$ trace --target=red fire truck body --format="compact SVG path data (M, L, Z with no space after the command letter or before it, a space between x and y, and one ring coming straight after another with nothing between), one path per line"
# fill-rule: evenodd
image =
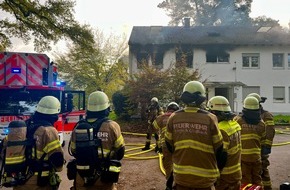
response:
M58 98L61 103L61 112L58 120L55 124L56 129L59 131L61 141L68 140L74 126L85 114L85 95L84 91L65 91L63 85L61 85L57 79L57 67L49 58L46 54L12 52L0 52L0 140L4 138L8 131L8 123L14 120L26 120L34 113L38 101L43 97L49 95Z

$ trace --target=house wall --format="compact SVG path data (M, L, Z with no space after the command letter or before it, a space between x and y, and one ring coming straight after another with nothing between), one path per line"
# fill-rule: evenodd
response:
M240 82L248 86L255 86L260 87L260 95L267 97L266 102L262 104L264 108L275 114L290 114L289 90L290 84L290 69L288 66L287 56L290 51L290 46L248 46L244 47L238 47L228 52L230 55L230 59L229 63L206 63L206 54L205 50L197 48L194 49L193 62L193 69L198 69L201 74L202 80L206 80L209 82ZM242 53L260 53L260 66L258 69L254 68L242 68ZM232 87L231 102L234 111L239 112L242 110L243 95L242 94L243 88L239 86ZM273 102L273 86L281 86L285 87L285 103L279 103ZM272 67L272 53L284 53L284 69L277 69ZM169 66L175 63L175 53L174 49L171 49L164 54L163 65L163 69L169 68ZM130 55L130 73L138 72L137 67L136 59L134 55ZM214 96L214 87L210 87L208 96L210 97Z

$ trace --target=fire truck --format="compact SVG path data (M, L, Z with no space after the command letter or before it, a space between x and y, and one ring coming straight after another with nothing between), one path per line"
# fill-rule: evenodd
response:
M59 81L58 76L57 65L53 62L51 62L49 57L45 54L16 52L0 52L0 141L7 135L9 122L16 120L26 120L34 113L38 101L43 97L49 95L58 98L61 103L61 110L58 121L54 125L57 130L58 130L61 143L64 145L66 140L68 140L75 125L85 114L85 91L68 90L64 90L65 82Z

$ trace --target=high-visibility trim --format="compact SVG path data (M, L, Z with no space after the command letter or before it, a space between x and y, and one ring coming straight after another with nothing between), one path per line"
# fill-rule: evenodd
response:
M159 130L160 126L159 128L159 125L158 125L156 120L154 120L153 123L154 128L157 130Z
M259 135L255 134L244 134L242 135L241 136L241 140L253 140L254 139L259 141L261 138Z
M37 156L36 154L38 160L39 159L40 159L45 152L37 150L36 151ZM46 155L43 160L47 161L48 159L48 155Z
M49 176L49 171L42 171L41 174L41 176ZM38 175L38 172L35 172L34 175Z
M103 149L103 154L105 158L110 152L110 150L108 149ZM100 149L98 149L98 155L101 156L102 154L102 150Z
M124 145L124 139L122 135L120 135L116 140L114 144L114 147L117 148L118 148Z
M52 151L61 147L61 143L60 145L59 140L55 140L51 142L46 145L43 149L44 152L47 153L51 152Z
M168 129L165 134L165 137L170 140L172 140L172 133L168 132Z
M263 179L262 183L263 181L263 185L268 187L272 185L271 181L264 181Z
M233 148L228 149L227 152L229 155L233 155L240 151L241 151L242 148L240 143L238 144L237 145L232 147Z
M184 110L184 112L192 113L196 113L199 109L200 108L192 107L185 107Z
M110 166L109 169L109 171L119 173L121 171L121 167L114 166Z
M76 128L75 133L82 134L87 134L88 132L88 130L90 134L91 133L93 132L93 128L89 128L89 130L88 129L77 129Z
M228 137L229 136L237 132L238 131L242 130L241 129L240 125L235 121L223 121L219 122L219 128L227 133Z
M187 166L180 165L176 165L178 164L173 163L173 169L174 173L181 174L185 174L194 175L202 177L206 177L213 178L219 177L219 170L217 169L206 169L193 166L185 165Z
M226 167L224 167L221 173L222 174L231 174L235 173L239 171L241 171L241 167L240 163L237 164L232 166Z
M88 165L84 166L76 165L76 168L80 170L86 170L90 169L90 166Z
M14 157L6 157L5 160L5 164L9 165L10 164L18 164L23 163L26 159L24 155L20 156Z
M213 141L213 143L217 143L223 140L223 139L222 135L220 131L219 130L217 135L213 135L212 137Z
M229 142L225 142L224 140L223 144L223 148L224 150L228 150L229 144Z
M180 141L174 143L175 150L190 148L202 151L202 152L206 152L209 153L214 154L213 146L198 142L199 141L189 140L184 140Z
M267 126L271 126L275 125L275 124L273 120L267 120L269 121L264 121L266 125Z
M243 148L241 152L243 154L259 154L260 156L261 152L261 149L259 148L255 148L247 149Z
M268 145L271 146L273 142L273 141L266 139L263 141L262 140L262 144Z

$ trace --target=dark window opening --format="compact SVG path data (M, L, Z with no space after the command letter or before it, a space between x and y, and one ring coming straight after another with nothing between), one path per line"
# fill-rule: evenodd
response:
M229 62L229 54L225 52L216 52L208 51L206 54L206 62L217 63L225 63Z
M139 52L141 53L137 53L137 68L140 69L141 69L143 65L148 65L149 55L147 52Z
M163 67L163 58L164 54L159 52L155 53L153 53L152 58L152 64L155 68L160 69L164 68Z
M193 54L192 49L186 48L178 48L178 50L176 52L176 60L177 66L180 65L184 65L189 68L193 68Z

